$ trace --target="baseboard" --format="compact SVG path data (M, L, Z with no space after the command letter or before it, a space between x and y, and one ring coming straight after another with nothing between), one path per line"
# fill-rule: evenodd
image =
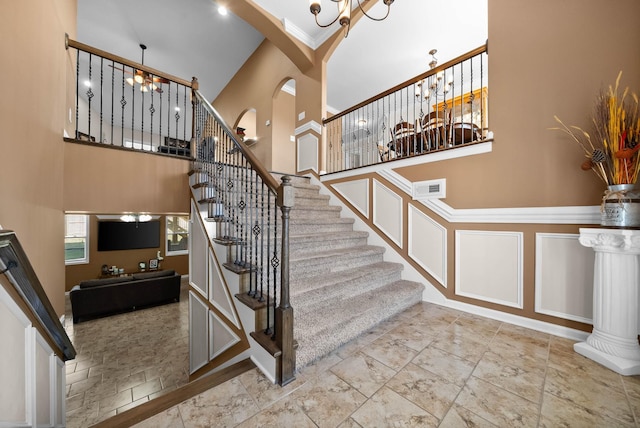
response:
M589 333L567 327L504 312L490 309L465 303L449 299L445 299L444 303L439 300L432 303L462 311L467 313L484 317L530 329L577 341L585 341ZM430 301L425 299L424 301Z

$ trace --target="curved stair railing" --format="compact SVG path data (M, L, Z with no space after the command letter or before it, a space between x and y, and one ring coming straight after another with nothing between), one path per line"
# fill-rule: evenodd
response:
M207 100L195 88L192 95L193 111L193 171L199 176L191 187L200 194L197 201L200 206L206 206L205 220L215 224L213 241L227 247L227 261L223 264L224 268L241 275L241 293L236 296L241 302L259 312L256 330L250 335L277 359L275 382L285 385L294 379L295 357L293 334L293 310L289 301L289 212L293 204L293 189L288 176L283 177L281 184L269 173L250 150L237 137Z

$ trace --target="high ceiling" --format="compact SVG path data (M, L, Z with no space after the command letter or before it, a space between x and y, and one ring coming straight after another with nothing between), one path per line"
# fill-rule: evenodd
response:
M193 76L198 76L201 92L209 99L214 99L263 40L262 34L233 14L219 15L217 4L211 0L78 0L78 41L136 61L141 59L140 42L147 46L144 59L146 65L188 80ZM354 25L346 39L340 44L327 65L327 103L330 110L340 111L427 70L430 59L428 51L436 47L438 61L442 63L481 45L487 40L487 0L452 0L447 2L428 0L399 0L393 3L389 17L385 21L377 22L364 18ZM315 48L338 28L338 23L324 30L316 25L307 0L252 0L259 6L283 22L284 27L306 44ZM322 11L318 18L323 24L335 18L337 7L331 0L322 0ZM369 11L372 16L383 16L387 7L381 1Z

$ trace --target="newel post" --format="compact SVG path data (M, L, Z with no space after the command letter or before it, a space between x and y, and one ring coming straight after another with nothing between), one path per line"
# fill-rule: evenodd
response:
M295 364L295 356L293 332L294 319L293 312L289 299L289 219L290 211L294 204L294 189L291 183L291 177L285 175L282 179L282 183L278 190L278 204L281 208L282 214L281 284L280 297L280 303L275 313L276 321L276 343L282 352L280 360L280 366L278 383L283 386L294 380Z
M190 148L192 156L197 159L198 157L197 149L196 144L196 123L197 117L196 113L197 99L195 92L199 89L199 83L197 77L193 76L191 84L191 93L192 113L191 136L192 136L191 141Z

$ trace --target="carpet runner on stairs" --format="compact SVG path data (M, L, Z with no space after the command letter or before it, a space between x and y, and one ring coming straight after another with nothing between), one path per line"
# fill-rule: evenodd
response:
M319 186L310 184L307 178L293 177L295 200L290 222L290 292L295 321L294 336L298 343L296 354L296 368L300 369L334 350L392 316L421 301L424 285L401 279L402 264L383 261L384 248L367 245L368 232L353 230L353 218L342 217L341 208L329 205L329 196L319 194ZM279 181L280 176L274 174Z

